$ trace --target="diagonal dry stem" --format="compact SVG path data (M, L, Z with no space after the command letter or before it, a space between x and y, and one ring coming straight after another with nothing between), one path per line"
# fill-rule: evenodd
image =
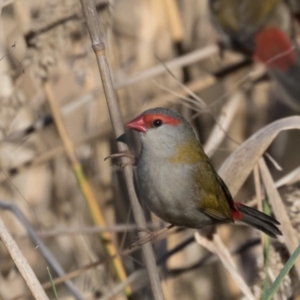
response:
M170 61L165 63L169 69L174 70L174 69L189 65L198 61L203 60L214 55L218 54L219 50L217 45L213 44L206 47L202 49L198 49L185 55L183 55ZM114 88L118 89L138 82L142 80L148 79L166 72L166 67L160 64L159 65L132 76L116 83Z
M264 127L252 136L235 150L226 160L222 165L218 172L229 188L233 197L235 196L242 185L250 174L255 165L266 150L279 133L286 130L296 129L300 129L300 116L294 116L278 120Z
M223 243L220 237L217 233L214 234L211 240L207 238L196 232L195 234L195 238L198 243L199 244L206 248L210 251L216 254L220 259L224 266L230 273L232 277L235 281L237 285L249 300L256 300L250 289L238 272L235 265L234 261L229 251Z
M26 228L27 234L30 238L35 247L40 251L46 261L49 265L54 271L60 277L65 275L65 273L59 262L56 259L51 252L43 242L36 231L34 229L21 211L16 205L6 202L0 201L0 209L6 209L12 212L22 225ZM70 292L74 297L74 298L78 300L82 300L83 298L78 290L74 284L70 281L66 281L65 283Z
M259 166L261 173L263 182L270 201L271 206L274 213L276 217L281 224L281 228L285 241L285 243L291 255L299 245L299 240L297 237L297 232L293 227L282 200L273 180L269 170L263 158L259 159ZM295 261L295 266L299 279L300 277L300 260Z
M93 191L89 183L86 178L76 154L74 146L72 141L67 132L56 100L52 89L50 83L46 82L44 85L45 93L51 109L54 120L65 149L67 155L72 167L75 176L79 184L82 193L89 207L92 216L96 225L101 226L105 226L106 222L100 209ZM117 249L113 242L113 235L109 232L102 232L100 235L107 252L111 257L117 253ZM126 280L126 274L121 259L117 256L113 261L114 269L120 281ZM130 294L130 289L126 291Z
M232 96L227 103L223 106L218 119L218 124L215 124L204 146L205 153L210 157L214 154L216 150L226 136L226 134L233 120L236 115L239 105L242 99L242 95L241 92L235 92Z
M33 166L39 165L48 161L58 156L63 154L65 150L63 146L57 146L43 153L36 156L33 160L27 161L21 165L10 169L6 171L10 176L14 175ZM105 119L99 126L98 126L83 135L75 136L72 138L74 145L78 145L99 138L106 136L111 132L111 128ZM197 92L210 86L214 84L217 80L212 76L208 75L202 77L187 84L187 86L191 91ZM155 98L151 101L143 106L143 110L154 107L159 106L167 106L175 101L179 100L173 95L169 93L165 93ZM129 120L136 116L137 111L133 111L124 117L125 120ZM8 179L7 177L0 173L0 183ZM187 93L180 88L177 91L184 95Z
M108 64L105 53L105 45L102 38L101 30L95 6L94 0L80 0L82 8L92 42L92 46L96 56L99 70L104 90L114 132L116 139L124 134L124 128L117 101ZM147 244L143 245L142 249L153 293L154 299L159 300L164 299L161 285L151 244ZM133 180L133 173L132 166L128 165L124 168L125 181L127 188L135 220L139 228L146 228L146 220L136 195ZM128 146L121 142L117 142L118 151L128 150ZM122 157L122 163L126 163L128 159Z
M21 252L19 248L11 236L1 219L0 220L0 238L10 254L17 267L25 281L33 296L38 300L47 300L48 298L46 294L36 276L29 265L27 261Z
M257 202L257 207L259 211L263 211L263 205L262 201L263 201L261 190L260 176L259 171L258 165L256 164L253 170L254 179L254 183L255 191ZM266 241L266 235L262 232L260 232L261 237L262 245L264 245Z

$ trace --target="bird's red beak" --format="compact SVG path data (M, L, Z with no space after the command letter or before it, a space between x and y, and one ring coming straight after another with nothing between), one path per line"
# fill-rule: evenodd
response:
M138 116L138 117L132 120L126 124L127 127L134 130L141 132L146 132L146 125L144 121L143 116Z

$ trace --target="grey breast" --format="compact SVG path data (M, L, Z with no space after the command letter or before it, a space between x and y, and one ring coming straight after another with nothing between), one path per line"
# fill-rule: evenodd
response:
M197 209L197 199L193 199L197 196L197 192L194 189L192 182L193 166L186 164L171 164L164 158L156 158L155 163L147 164L142 163L142 159L147 159L147 155L141 155L137 170L138 178L138 185L140 193L147 206L152 212L165 221L178 226L185 226L197 228L202 227L201 220L207 223L206 216L204 221L203 218L203 214Z

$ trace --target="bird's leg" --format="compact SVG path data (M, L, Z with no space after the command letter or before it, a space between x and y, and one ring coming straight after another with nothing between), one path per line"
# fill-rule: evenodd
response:
M157 237L163 233L174 227L174 225L171 225L171 224L166 227L156 231L151 231L145 230L143 229L139 231L146 231L147 233L147 234L140 238L130 246L130 249L135 248L133 247L141 246Z
M113 154L112 154L105 158L104 160L106 160L110 158L112 159L114 158L118 158L125 157L130 159L130 161L125 163L119 162L116 164L122 169L128 165L136 166L137 162L137 159L135 155L133 154L128 150L124 150L117 153Z

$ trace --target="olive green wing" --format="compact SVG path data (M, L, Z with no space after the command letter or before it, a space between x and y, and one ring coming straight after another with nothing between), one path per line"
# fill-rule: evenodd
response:
M197 194L198 192L200 196L199 203L199 210L213 218L222 221L232 221L231 213L231 209L234 208L234 203L231 195L226 185L222 179L217 173L214 169L208 159L206 161L199 163L195 171Z

